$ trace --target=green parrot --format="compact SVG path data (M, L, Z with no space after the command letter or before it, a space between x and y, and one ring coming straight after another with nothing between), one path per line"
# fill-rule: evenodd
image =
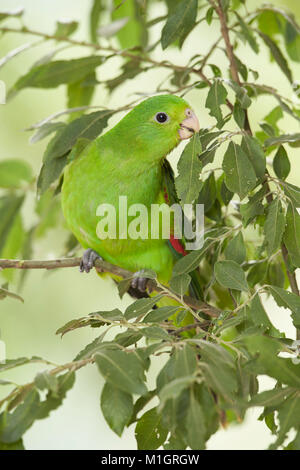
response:
M150 269L156 272L160 282L165 283L170 279L177 252L184 255L184 250L177 239L168 240L161 237L157 239L149 239L111 238L99 235L97 208L102 204L108 204L114 208L118 221L120 196L127 196L127 206L135 204L143 204L149 212L152 204L169 203L169 195L165 184L164 171L173 172L164 158L183 140L190 138L194 133L199 131L199 123L195 114L185 100L173 95L159 95L145 100L135 107L113 128L89 144L76 159L69 164L65 171L62 189L62 207L67 224L85 250L80 267L81 271L89 272L98 257L137 274L132 281L132 288L141 292L145 291L147 280L143 274L143 269ZM149 218L149 229L152 222Z

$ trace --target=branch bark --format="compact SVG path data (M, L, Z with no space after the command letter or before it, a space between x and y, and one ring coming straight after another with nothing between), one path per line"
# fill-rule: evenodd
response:
M80 256L76 258L68 258L52 260L24 260L0 259L0 270L5 269L45 269L49 270L53 269L64 268L79 267L81 260ZM103 260L95 260L95 267L98 272L107 272L118 276L124 279L131 278L135 275L133 272L124 269L116 265L114 265ZM217 317L220 312L217 308L205 302L201 301L189 296L183 296L183 302L196 311L201 311L211 317ZM148 280L148 287L157 292L164 292L167 297L173 298L171 293L168 295L169 288L166 286L158 287L154 280Z

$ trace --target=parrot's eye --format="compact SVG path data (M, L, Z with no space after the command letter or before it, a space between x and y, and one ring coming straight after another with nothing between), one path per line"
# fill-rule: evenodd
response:
M155 119L158 123L164 123L168 121L169 119L168 115L167 114L163 112L160 112L156 114Z

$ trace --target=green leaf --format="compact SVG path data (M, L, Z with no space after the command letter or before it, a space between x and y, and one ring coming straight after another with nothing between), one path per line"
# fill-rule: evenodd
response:
M36 132L32 136L30 139L30 143L35 143L43 139L48 136L52 133L62 129L64 127L66 127L66 124L62 122L47 122L38 128Z
M204 413L200 404L196 398L192 387L189 392L189 405L187 409L186 420L186 424L185 422L187 432L186 435L186 442L192 450L200 450L205 448L205 439L206 435L205 418Z
M246 309L249 319L256 325L265 329L271 336L278 337L282 337L282 334L274 327L269 318L264 308L260 299L258 293L251 302L249 308Z
M116 88L124 83L127 79L132 79L142 72L146 71L147 69L146 68L142 68L137 62L137 61L133 59L134 60L129 60L123 64L121 69L122 71L119 75L114 78L110 79L106 81L106 85L110 93Z
M178 176L175 180L175 187L182 204L188 204L193 202L197 197L201 188L202 182L198 179L202 168L202 165L198 157L201 152L201 145L199 137L196 133L183 150L178 163Z
M245 261L246 257L246 248L245 246L243 237L242 232L239 232L238 235L231 239L226 248L224 253L227 260L231 260L237 262L235 263L241 264Z
M4 426L0 426L0 441L6 443L13 443L19 440L25 432L33 423L37 417L40 402L38 393L35 389L31 389L26 395L23 403L18 406L12 413L5 413L4 418Z
M23 7L19 7L19 8L14 9L16 10L0 12L0 21L2 21L5 19L13 17L20 17L22 16L24 12L24 8Z
M274 262L268 263L267 278L267 283L278 287L284 287L285 281L285 270L283 264L284 263L280 260Z
M243 36L248 43L256 54L258 54L259 50L259 48L255 37L252 30L239 14L236 12L234 12L238 20L239 24L241 28L241 32Z
M268 288L274 298L278 306L288 308L293 312L292 315L293 320L296 327L300 327L300 297L297 295L291 292L278 287L272 286L268 286Z
M121 436L123 432L124 428L128 423L130 419L133 412L133 401L131 395L115 387L108 383L106 383L103 388L101 396L101 407L104 417L106 421L110 427L117 435Z
M122 279L120 282L119 281L117 286L118 288L118 292L121 299L122 299L125 293L128 292L129 289L131 285L131 282L133 278L133 276L132 276L129 278Z
M293 80L292 73L286 60L277 44L268 35L263 33L260 31L258 31L260 36L263 40L269 49L273 58L274 58L278 65L281 69L282 71L288 79L290 83L293 83Z
M95 72L88 75L82 80L69 84L67 90L68 98L68 102L67 104L68 108L73 108L85 106L89 105L92 99L95 89L96 77ZM73 120L80 116L84 111L78 111L70 114L69 121Z
M117 34L128 22L129 18L125 17L124 18L120 18L106 25L100 26L97 31L97 35L107 38L109 38Z
M58 381L56 376L45 371L37 374L34 380L35 386L40 390L49 390L51 391L55 394L53 395L57 394L58 390Z
M258 140L253 137L246 135L244 135L242 139L241 147L248 157L249 160L252 164L255 171L257 177L260 178L264 176L266 168L266 158L262 148Z
M7 443L0 442L0 450L11 450L9 451L16 450L25 450L22 439L21 439L16 442L7 444Z
M186 344L182 349L176 351L174 358L174 369L175 377L179 377L192 375L196 371L197 365L197 359L195 350L190 345Z
M283 186L284 191L286 195L290 198L295 207L300 207L300 188L294 185L285 182Z
M151 326L149 327L143 328L139 330L143 335L152 340L172 340L172 339L164 329L157 326Z
M218 237L225 234L226 230L223 229L215 231L214 230L206 232L206 238L203 247L199 250L195 250L189 253L185 256L179 259L175 264L173 270L173 275L178 275L184 273L188 273L199 267L200 262L207 250L208 250L216 244L214 243L218 243Z
M284 35L286 50L289 56L289 58L295 61L299 62L300 58L300 39L299 30L297 31L293 25L288 22L286 22L285 29L285 33Z
M181 258L174 266L173 270L175 275L177 274L188 273L199 267L200 261L203 255L202 251L200 250L196 250Z
M284 180L289 175L291 166L288 157L287 153L285 149L282 145L280 145L277 151L273 161L273 166L275 173L278 177L279 178Z
M45 400L41 402L39 408L38 413L36 419L43 419L49 416L50 412L60 407L62 404L67 392L72 388L75 382L75 374L73 371L69 371L57 377L57 389L54 391L49 389Z
M223 118L221 109L221 105L226 103L227 91L223 85L220 80L215 80L209 90L206 101L205 106L207 108L210 110L210 115L216 118L217 122L217 126L218 128L222 127L223 123Z
M61 20L56 22L56 29L54 35L54 36L61 37L67 37L71 35L77 30L79 23L75 21L69 20L61 21L63 20Z
M278 418L280 425L278 434L278 438L274 444L270 446L271 449L276 448L281 444L282 444L285 439L288 432L291 428L298 430L299 428L300 404L299 392L293 396L286 399L283 404L279 407L278 414Z
M264 32L270 32L270 26L272 25L271 31L272 35L278 33L281 24L281 20L283 19L290 23L298 34L300 34L300 27L296 21L293 15L288 14L285 10L274 5L270 4L266 4L261 8L261 12L259 20L264 19L261 26L265 26L265 30L263 29Z
M250 406L254 406L271 407L281 405L284 399L292 393L294 392L294 388L287 387L285 388L277 388L270 390L265 391L253 396L249 404Z
M163 296L162 294L159 294L154 297L148 298L142 298L137 300L127 307L127 308L124 314L125 319L128 320L135 318L141 315L143 315L149 312L153 307Z
M238 71L242 77L245 82L248 80L248 69L246 65L234 54L235 63L236 63L238 70ZM250 70L255 76L255 74L257 75L256 78L258 78L258 73L251 69Z
M77 59L61 61L54 61L33 67L26 75L22 76L8 92L8 99L12 98L17 92L25 88L31 87L38 88L55 88L61 84L67 84L77 82L85 77L95 70L103 61L102 57L98 56L90 56Z
M42 165L38 178L37 185L37 189L40 196L49 188L51 184L59 178L64 168L68 164L67 155L58 159L54 159L47 162Z
M129 424L128 422L128 426L138 420L137 416L140 411L152 400L152 398L156 396L156 390L151 390L153 391L149 391L144 395L138 398L134 404L134 407L132 415Z
M5 188L16 188L21 186L22 182L27 181L25 182L30 182L33 178L32 172L31 168L28 163L23 160L11 159L7 160L2 160L0 163L0 187Z
M182 439L178 437L171 434L168 438L168 442L164 444L164 450L184 450L186 449L186 445Z
M181 47L185 39L194 27L196 23L197 11L198 0L182 0L176 7L172 13L168 17L167 21L162 31L161 42L163 50L165 49L171 44L178 39L179 39L180 48Z
M172 291L181 296L185 295L186 294L191 281L191 277L188 274L184 273L185 274L180 274L172 277L170 281L170 287Z
M247 109L251 104L251 100L248 95L247 92L246 88L242 87L235 82L235 81L227 79L228 80L224 80L224 83L228 84L234 91L237 99L243 109Z
M215 179L213 171L205 181L201 189L197 202L199 204L203 204L204 206L204 212L207 213L212 207L213 206L217 196L216 184Z
M143 395L147 393L147 389L144 383L145 378L144 375L144 368L142 362L132 353L128 353L124 351L114 350L108 350L100 350L95 356L96 363L100 372L107 382L125 392L131 394L133 393Z
M281 119L282 119L284 115L281 107L280 106L276 106L276 107L264 117L264 120L270 124L274 128L278 129L277 126L277 122Z
M19 212L24 200L24 196L16 196L12 194L7 196L0 197L0 254L4 247L9 236L11 230L15 222L15 219L19 213Z
M165 320L166 320L177 312L180 307L181 306L164 306L166 307L161 307L154 310L150 312L145 316L143 321L146 323L155 322L161 322Z
M142 415L137 424L135 430L135 434L139 450L153 450L157 449L164 443L166 439L169 431L162 427L161 422L162 415L158 413L156 408L153 408L148 411Z
M265 122L260 122L259 124L262 129L266 135L273 137L274 135L275 137L275 129L269 124Z
M253 287L257 284L262 284L267 275L268 263L266 262L260 262L253 264L253 265L249 270L247 278L247 281L250 286Z
M98 311L92 314L93 315L98 315L102 321L103 320L105 324L107 320L108 325L110 322L111 321L120 321L124 320L124 316L122 312L117 308L116 308L110 311Z
M225 174L225 181L226 185L230 191L235 192L243 199L256 184L256 175L253 167L247 156L240 146L232 142L231 141L225 153L222 166Z
M288 143L294 146L299 146L300 140L300 133L296 133L292 134L285 134L277 137L272 137L268 139L263 144L267 147L275 146L276 145L280 145L284 143Z
M236 101L234 105L233 114L235 121L241 129L244 129L245 119L246 115L245 114L245 110L243 109L238 101Z
M195 382L195 376L191 375L192 376L187 376L179 377L171 381L164 386L159 392L160 404L158 408L158 412L161 412L167 401L171 399L173 400L177 398L181 394L184 389L188 388L191 384Z
M218 261L215 265L215 275L218 282L223 286L227 288L234 289L241 291L248 291L248 287L244 272L242 268L234 261L230 260L224 261Z
M298 432L296 434L295 439L294 439L290 442L288 444L285 448L284 446L284 450L300 450L300 432L298 429Z
M210 25L212 22L214 11L215 11L213 7L212 7L208 8L208 9L206 13L206 18L205 16L207 24Z
M98 137L106 125L108 120L112 113L110 110L106 110L104 111L98 111L83 116L75 120L58 132L48 145L45 153L43 159L45 163L49 161L63 156L72 149L76 142L79 138L84 139L93 140Z
M281 344L278 340L262 335L250 335L245 337L241 340L246 344L248 350L253 357L252 367L256 374L261 374L268 375L274 378L284 384L299 388L300 386L300 366L293 364L292 359L286 358L278 357L279 352L283 349ZM250 368L251 363L250 361L249 366Z
M93 2L89 18L90 34L91 40L93 43L97 43L97 31L100 17L102 9L103 9L102 0L93 0Z
M148 5L147 2L128 1L122 2L118 0L113 0L112 19L114 20L127 18L128 20L125 26L118 31L117 37L122 49L127 49L140 46L145 49L148 41L148 29L146 24L147 14L147 9Z
M286 219L286 228L284 234L284 243L285 243L292 260L293 265L300 268L300 217L296 209L290 203L287 210Z
M4 363L0 363L0 372L8 370L21 365L29 363L35 359L37 359L33 357L33 358L20 357L22 358L12 359L7 359Z
M264 227L265 239L266 239L268 256L271 256L280 246L285 227L285 217L281 202L278 196L268 207L267 215Z
M38 180L38 189L41 194L46 191L52 182L53 182L58 178L67 162L67 154L75 145L78 139L83 139L94 140L102 131L106 126L108 120L112 113L111 111L100 111L91 113L74 120L70 124L58 131L54 137L49 143L46 149L43 159L43 165Z
M2 250L0 256L5 259L16 259L21 252L22 252L22 248L24 243L25 236L22 218L20 213L18 213L15 218L14 222L8 235L3 249ZM13 282L14 278L17 273L16 270L10 269L3 271L2 275L5 280L10 283Z
M99 349L104 347L105 348L107 343L105 344L103 343L103 339L105 335L107 330L90 343L83 349L78 353L74 360L76 361L79 360L88 358L93 356Z
M262 203L266 190L264 186L262 189L257 192L254 196L250 197L249 198L249 202L245 204L240 205L240 211L243 219L243 223L244 227L245 227L258 216L264 214L264 207Z
M228 205L232 198L234 194L230 191L229 190L226 185L224 180L223 179L223 174L222 177L222 181L220 191L220 193L222 200L226 206Z
M117 335L114 339L113 344L115 343L122 346L126 348L127 347L133 344L136 345L136 344L142 337L143 336L141 332L128 329L128 330L124 332Z
M202 370L207 386L212 388L217 393L218 393L230 402L234 401L238 387L237 380L237 374L233 358L223 347L212 343L209 343L203 340L191 339L190 341L195 343L200 347L201 355L201 360L199 364L201 370Z

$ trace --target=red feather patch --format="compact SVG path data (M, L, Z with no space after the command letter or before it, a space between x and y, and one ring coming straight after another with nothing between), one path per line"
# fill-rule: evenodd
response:
M179 239L175 239L173 235L171 235L170 240L170 242L172 246L175 250L177 252L183 255L184 256L188 254L184 248L182 243Z
M173 233L170 237L170 242L172 246L176 252L181 254L184 256L188 254L184 248L183 244L182 243L179 239L175 239ZM164 187L164 198L167 204L171 204L170 203L166 187Z

